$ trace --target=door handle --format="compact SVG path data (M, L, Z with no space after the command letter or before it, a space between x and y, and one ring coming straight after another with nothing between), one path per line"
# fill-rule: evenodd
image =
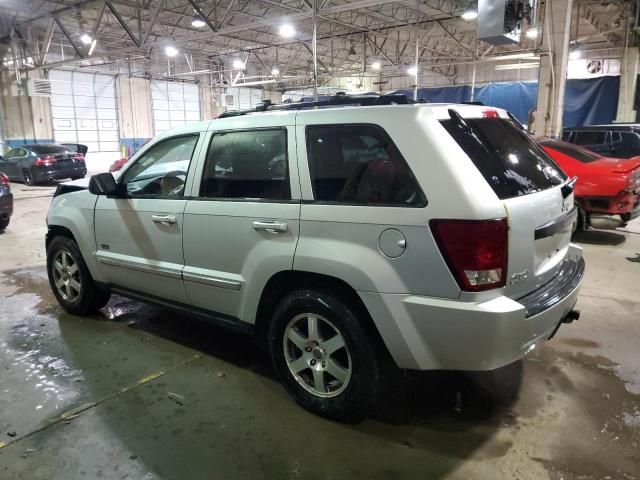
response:
M257 231L266 231L270 233L283 233L288 230L288 226L286 222L280 221L273 221L253 220L252 225L253 229Z
M159 214L153 214L152 217L152 221L156 223L164 224L168 225L170 224L174 224L177 222L176 217L175 215Z

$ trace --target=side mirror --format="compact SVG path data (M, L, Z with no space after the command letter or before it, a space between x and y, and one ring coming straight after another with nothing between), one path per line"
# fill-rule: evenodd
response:
M92 194L97 195L118 195L120 191L119 185L116 182L112 174L110 173L101 173L91 176L89 183L89 190Z

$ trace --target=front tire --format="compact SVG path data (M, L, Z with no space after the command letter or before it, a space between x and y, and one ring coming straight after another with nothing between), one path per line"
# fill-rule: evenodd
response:
M358 421L367 415L378 399L383 385L382 364L384 358L373 335L368 332L360 318L357 308L337 296L321 290L305 289L290 292L278 303L269 330L269 342L271 358L280 379L289 394L304 408L318 415L340 421Z
M50 286L59 304L69 313L76 315L88 315L105 306L110 297L110 292L93 280L80 251L75 241L67 237L57 236L51 242L47 250L47 269Z

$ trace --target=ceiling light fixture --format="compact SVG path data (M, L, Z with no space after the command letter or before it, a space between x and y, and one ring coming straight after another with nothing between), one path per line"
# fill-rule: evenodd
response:
M278 76L280 73L279 69L277 67L273 67L271 70L271 74L274 76Z
M232 63L232 67L235 69L244 69L245 67L245 62L244 62L240 59L234 59Z
M408 67L407 72L408 74L413 76L417 76L418 72L418 71L417 67L413 66L409 68Z
M203 27L207 24L206 23L203 18L200 15L196 14L192 17L191 25L195 28L199 28L198 29Z
M357 53L353 44L354 43L351 43L350 48L348 54L350 56L356 55Z
M90 48L88 52L88 56L91 56L93 53L97 43L98 42L94 39L92 43L91 44Z
M174 57L178 54L178 50L175 47L171 46L166 46L165 49L165 54L169 57Z
M81 42L86 45L87 45L91 44L93 40L91 36L89 34L85 33L80 37Z
M372 61L371 68L373 70L380 70L381 68L381 62L379 61L374 61L373 63Z
M473 10L468 10L463 13L462 12L461 18L466 21L470 21L476 19L478 15L477 11Z
M582 52L579 50L574 50L570 52L569 57L570 60L576 60L581 58L582 56Z
M286 38L290 38L294 36L296 32L294 28L291 24L284 24L280 26L279 31L279 35Z
M493 68L496 70L515 70L526 69L539 68L539 62L530 62L528 63L517 63L497 65Z
M537 27L533 26L532 26L528 28L526 32L526 37L529 39L534 39L538 37L539 32Z

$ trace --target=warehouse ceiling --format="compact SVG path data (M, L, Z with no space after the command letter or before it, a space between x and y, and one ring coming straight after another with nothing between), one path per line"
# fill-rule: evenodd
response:
M114 0L104 1L0 0L0 57L3 67L27 70L61 67L92 71L106 70L140 76L192 79L218 84L258 84L270 82L282 87L308 83L312 70L313 0ZM431 70L447 77L454 77L456 64L473 61L474 57L485 60L500 55L532 51L541 48L542 39L524 39L518 44L496 47L475 40L476 22L462 19L463 12L477 8L476 2L463 0L386 1L382 0L317 0L317 54L319 79L323 81L335 76L370 72L377 61L385 75L402 75L415 60L417 41L420 70ZM576 1L571 35L574 47L589 49L619 48L625 45L627 26L633 22L633 6L629 1ZM286 38L279 31L284 24L293 26L295 35ZM630 34L627 40L634 45L636 34ZM194 17L203 21L193 25ZM235 68L246 63L246 69Z

